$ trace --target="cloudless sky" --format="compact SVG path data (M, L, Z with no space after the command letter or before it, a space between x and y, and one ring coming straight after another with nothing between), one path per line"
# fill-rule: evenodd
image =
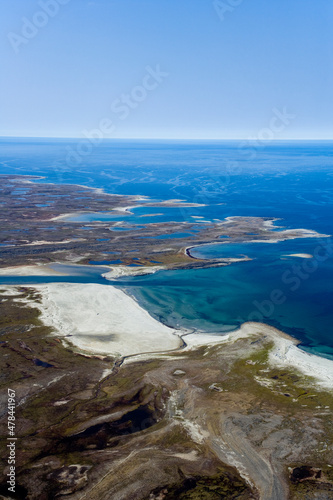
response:
M53 16L36 14L47 0L1 0L0 38L1 77L0 82L0 136L84 137L84 132L98 128L102 119L112 120L112 133L103 133L105 137L182 138L242 138L255 137L268 127L276 109L295 115L285 127L274 134L274 139L313 138L332 139L333 125L333 1L326 0L220 0L220 4L239 4L219 16L213 0L70 0L64 5L57 4L58 12ZM167 76L145 95L137 87L147 80L152 87L153 79L145 80L148 66L154 69L158 65ZM111 104L134 91L141 99L122 113L111 109ZM29 39L21 34L26 21L46 23Z

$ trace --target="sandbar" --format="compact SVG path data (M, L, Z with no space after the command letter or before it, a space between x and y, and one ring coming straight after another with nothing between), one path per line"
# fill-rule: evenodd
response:
M286 257L294 257L306 259L310 259L313 258L313 255L305 253L298 253L294 254L288 254L283 256Z

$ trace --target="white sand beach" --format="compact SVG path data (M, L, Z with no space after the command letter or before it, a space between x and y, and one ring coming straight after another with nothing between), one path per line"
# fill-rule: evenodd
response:
M109 285L62 283L51 283L42 285L28 285L41 294L41 303L30 301L31 306L40 308L42 322L54 329L54 334L65 339L76 347L90 354L98 354L114 356L130 356L143 354L148 357L177 350L185 343L184 356L188 350L220 343L235 342L239 339L250 336L257 337L264 336L273 341L274 346L269 355L269 362L271 366L289 367L315 379L321 388L333 390L333 360L328 359L305 352L297 347L297 340L266 324L251 322L244 323L238 330L222 335L199 333L188 334L185 330L178 330L170 328L157 321L132 298L117 288ZM40 271L42 266L26 266L11 269L18 277ZM3 287L11 293L17 287L10 285ZM48 266L42 268L44 273Z
M47 325L54 329L54 333L60 337L64 337L76 347L90 353L95 353L116 356L126 356L145 352L150 353L161 351L167 351L179 348L182 342L177 332L154 319L131 298L122 291L112 286L93 284L54 283L43 285L38 285L30 287L40 292L42 299L41 304L35 302L31 304L41 309L41 320Z
M275 348L270 352L269 359L269 363L276 366L293 368L307 376L313 377L322 388L333 390L333 360L328 359L308 353L298 348L295 343L282 337L277 333L275 336Z

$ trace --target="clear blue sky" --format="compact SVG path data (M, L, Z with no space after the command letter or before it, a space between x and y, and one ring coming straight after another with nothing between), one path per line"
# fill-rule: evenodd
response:
M289 123L274 134L274 139L313 138L332 139L333 125L333 1L326 0L220 0L221 4L240 4L219 16L211 0L48 0L58 12L40 15L42 0L1 0L0 43L1 68L0 93L0 136L17 136L84 137L84 131L100 128L101 120L107 119L113 121L104 123L103 137L186 138L253 138L270 125L275 109L296 115ZM154 80L147 69L155 70L158 64L165 75ZM34 24L28 29L24 17ZM129 94L131 104L125 104Z

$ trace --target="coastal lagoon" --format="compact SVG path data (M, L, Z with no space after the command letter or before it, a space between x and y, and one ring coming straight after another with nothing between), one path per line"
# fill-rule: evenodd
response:
M259 147L240 148L238 142L184 142L104 141L76 164L68 162L68 153L78 142L59 140L27 140L1 139L1 174L43 176L35 182L71 183L103 189L109 193L143 196L141 206L122 216L111 214L83 214L81 222L91 223L97 220L126 221L132 226L158 222L179 221L209 224L214 221L224 221L226 217L243 216L276 218L275 225L290 229L301 228L315 231L329 237L297 239L276 243L229 243L221 238L218 244L201 246L190 250L192 256L199 258L216 258L248 256L251 260L223 267L204 269L161 271L147 276L125 277L112 281L105 280L101 275L105 270L96 266L84 267L80 271L67 268L65 278L58 275L8 278L1 276L0 283L30 283L65 282L111 284L121 287L134 297L156 318L169 326L212 333L232 331L248 320L264 322L292 335L301 341L304 349L333 359L332 314L333 284L333 259L330 236L333 232L333 171L332 142L290 142L269 144ZM197 206L183 207L151 207L144 204L170 199L180 199ZM24 197L24 190L17 189L13 196ZM53 203L50 197L45 203Z

